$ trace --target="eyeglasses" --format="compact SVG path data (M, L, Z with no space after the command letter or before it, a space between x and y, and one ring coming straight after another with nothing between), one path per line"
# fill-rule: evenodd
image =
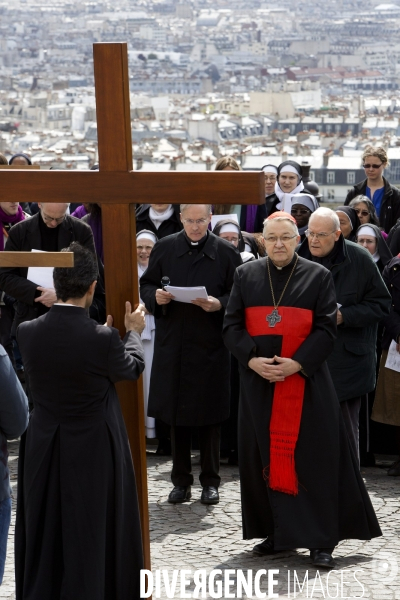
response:
M265 238L266 242L272 244L276 243L279 239L283 244L290 242L290 240L298 236L296 235L292 235L294 236L285 236L279 237L273 236L269 236Z
M58 218L53 218L45 214L43 210L41 212L43 220L47 223L50 222L55 222L58 224L62 223L64 220L66 215L63 216Z
M374 164L363 164L363 168L366 169L372 168L374 169L378 169L384 164L382 163L378 164L380 165Z
M333 231L329 233L315 233L309 230L305 230L305 235L309 238L323 239L335 233L337 232L335 231Z
M310 214L312 212L308 209L291 209L291 214L293 215L297 214L304 215Z
M188 225L192 226L195 224L199 226L202 225L206 224L209 220L208 218L202 218L200 219L195 220L191 219L183 219L182 222Z
M355 210L357 214L357 215L368 216L369 216L369 214L368 210L355 209Z

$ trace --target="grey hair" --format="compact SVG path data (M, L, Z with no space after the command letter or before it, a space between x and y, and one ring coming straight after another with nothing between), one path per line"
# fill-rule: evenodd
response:
M263 236L265 237L267 226L268 223L271 222L288 221L291 225L296 235L299 235L297 224L287 217L283 216L279 216L269 220L268 218L265 219L263 223Z
M326 207L321 207L314 211L311 215L309 221L309 225L311 224L311 220L312 220L316 217L328 218L331 220L332 224L335 228L335 232L336 231L340 229L340 222L337 213L330 209Z
M352 199L349 204L349 206L353 207L358 205L359 203L364 202L371 202L371 201L367 196L360 194Z
M200 206L196 204L180 204L180 212L183 213L186 208L193 206ZM204 206L206 207L207 213L208 214L212 212L212 205L210 204L205 204Z

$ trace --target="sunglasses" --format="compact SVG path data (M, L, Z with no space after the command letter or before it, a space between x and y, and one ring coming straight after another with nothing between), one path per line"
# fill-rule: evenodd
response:
M368 216L369 214L370 213L366 210L362 210L358 209L360 210L355 209L357 214L357 215Z
M380 165L374 164L363 164L363 168L366 169L372 168L374 169L378 169L384 164L382 163L378 164Z

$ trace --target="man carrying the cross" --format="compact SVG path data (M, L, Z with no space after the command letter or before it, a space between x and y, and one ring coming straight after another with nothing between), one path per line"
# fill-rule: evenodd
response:
M268 257L240 266L237 270L224 321L224 339L228 348L238 359L241 378L241 395L239 411L239 458L244 539L267 538L253 549L254 554L265 555L300 547L310 548L312 561L315 567L335 568L332 551L340 540L349 538L368 539L382 534L354 457L350 451L337 397L325 361L332 350L336 332L336 299L332 277L328 269L297 256L295 249L300 239L294 218L283 212L275 212L265 221L263 234Z

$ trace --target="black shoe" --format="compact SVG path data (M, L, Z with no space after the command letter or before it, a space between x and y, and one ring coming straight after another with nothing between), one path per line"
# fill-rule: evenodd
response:
M204 486L203 489L201 496L201 503L204 504L211 505L219 503L219 495L218 490L216 487L212 486Z
M175 486L168 496L168 502L173 504L180 503L187 501L191 498L191 486Z
M253 553L254 554L262 556L263 555L271 555L277 553L274 549L274 542L273 538L269 537L267 539L260 543L254 546L252 551Z
M337 566L336 565L331 553L328 549L311 549L310 554L312 560L313 566L320 568L333 569Z

